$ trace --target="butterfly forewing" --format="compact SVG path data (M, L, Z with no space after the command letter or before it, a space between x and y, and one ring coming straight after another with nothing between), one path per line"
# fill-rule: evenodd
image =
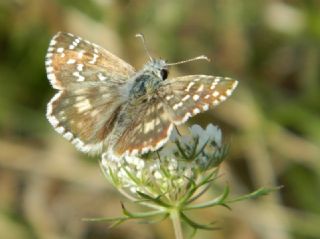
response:
M124 61L98 46L73 35L68 33L57 33L51 41L46 58L46 66L48 77L53 87L60 90L52 99L49 103L47 109L47 118L56 131L72 142L79 149L84 152L95 153L101 151L103 146L103 141L111 131L121 106L127 99L121 92L120 87L126 84L128 77L134 73L134 69Z
M46 68L49 80L54 88L59 89L63 89L75 84L75 83L103 81L109 82L116 81L116 83L123 83L135 72L134 68L116 56L99 46L72 34L68 33L59 32L51 40L46 57Z
M189 75L191 76L186 76L170 79L166 82L163 85L159 90L167 109L171 116L174 123L178 125L183 123L189 119L190 117L207 110L211 107L219 104L230 96L237 85L238 82L230 78L219 77L203 75Z

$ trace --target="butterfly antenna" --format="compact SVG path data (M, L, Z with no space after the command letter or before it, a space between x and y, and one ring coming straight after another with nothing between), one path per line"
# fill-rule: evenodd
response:
M203 55L199 56L189 59L186 60L173 63L171 63L165 64L169 66L175 65L182 64L193 61L201 60L205 60L210 62L211 61L210 58L206 57L208 56Z
M134 36L137 37L141 39L146 53L148 56L151 62L153 59L150 54L146 45L145 39L143 34L141 33L139 33Z

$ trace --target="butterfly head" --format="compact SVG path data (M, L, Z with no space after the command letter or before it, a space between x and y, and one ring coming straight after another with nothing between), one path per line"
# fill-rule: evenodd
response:
M166 62L164 60L160 59L152 59L145 65L144 70L144 71L148 72L152 75L153 75L158 78L162 80L166 80L168 76L169 72L168 70L168 66Z
M168 76L168 65L164 60L160 59L154 59L150 54L147 48L143 34L139 33L135 35L137 36L135 37L139 37L142 41L145 51L150 60L149 61L144 67L142 71L161 80L166 80Z

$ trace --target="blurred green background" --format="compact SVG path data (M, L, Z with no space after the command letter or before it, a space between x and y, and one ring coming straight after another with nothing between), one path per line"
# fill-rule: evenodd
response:
M232 212L222 208L202 211L196 216L202 223L218 220L222 230L211 232L199 232L195 238L257 239L320 239L320 27L320 2L316 0L257 1L245 0L155 0L151 1L125 0L0 0L0 235L0 239L59 238L99 239L128 238L150 239L155 238L174 238L170 221L147 225L130 222L110 230L105 223L85 223L80 218L121 215L120 200L129 203L116 192L104 178L98 166L98 158L90 158L76 151L73 146L54 131L45 118L46 105L54 93L46 78L44 59L50 38L58 31L71 32L100 45L123 58L139 69L147 59L141 43L133 36L139 32L144 33L152 55L172 62L203 54L211 58L212 62L196 62L178 66L171 70L171 75L192 74L208 74L228 76L238 79L240 83L233 96L214 110L196 117L191 121L205 125L209 122L219 125L224 133L225 141L231 144L229 159L222 164L220 184L229 184L234 195L248 192L262 186L285 185L281 190L258 200L246 201L233 205Z

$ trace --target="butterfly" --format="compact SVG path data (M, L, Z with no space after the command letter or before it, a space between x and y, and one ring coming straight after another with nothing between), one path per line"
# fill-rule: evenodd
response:
M107 150L118 156L142 154L159 149L166 143L174 126L184 123L191 117L221 103L229 97L239 82L230 78L207 75L189 75L172 78L168 78L169 66L199 59L207 59L203 56L184 61L170 64L160 59L153 59L147 51L150 60L137 72L132 66L110 52L99 46L70 33L58 32L50 42L45 61L47 76L53 88L58 91L48 104L46 116L54 129L73 144L81 151L91 154L98 154Z

